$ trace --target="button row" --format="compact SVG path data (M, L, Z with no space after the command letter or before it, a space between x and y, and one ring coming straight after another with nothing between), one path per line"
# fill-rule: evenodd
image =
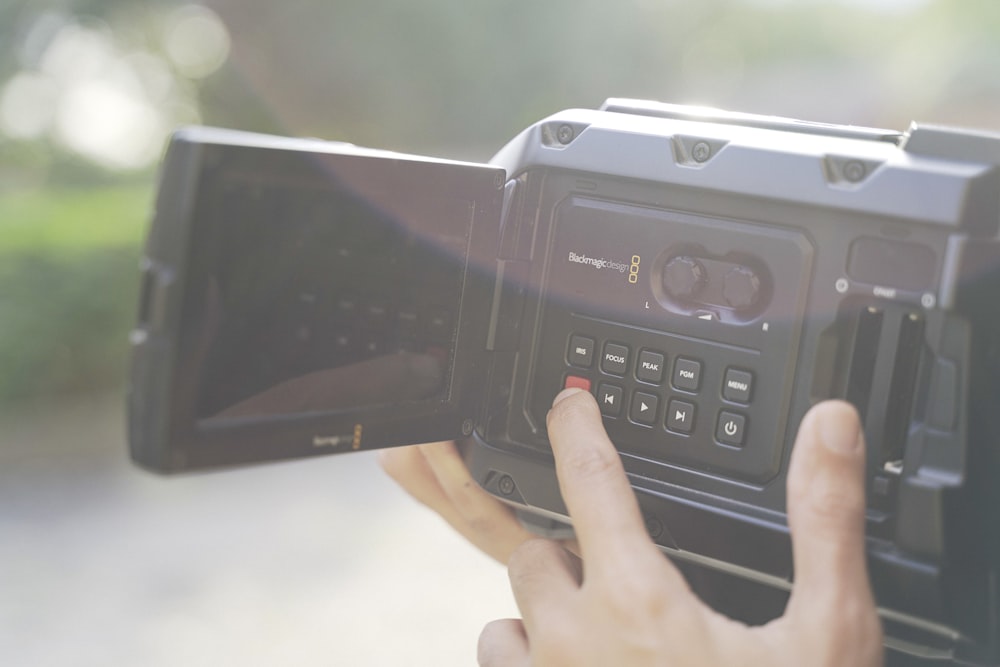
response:
M674 388L686 392L697 393L701 388L702 363L694 359L678 356L674 361L670 382ZM753 374L748 371L730 367L726 369L723 380L722 395L726 400L749 405L752 396ZM635 378L642 382L657 385L662 383L666 365L666 355L655 350L641 349L635 369ZM600 370L609 375L624 377L628 374L630 350L626 345L609 341L604 344L599 360ZM570 365L578 368L589 369L593 364L596 346L595 339L573 333L570 338L567 360Z
M747 416L724 409L719 411L716 423L715 437L717 441L729 445L739 447L743 445L745 439L747 424ZM690 434L695 430L696 404L676 398L671 398L667 404L664 425L667 430L682 434ZM651 427L657 423L660 399L658 395L635 390L629 405L628 416L632 422ZM621 416L624 408L624 389L620 386L608 383L600 383L597 393L597 400L603 415L616 418ZM571 375L567 377L564 387L577 386L589 390L591 381Z

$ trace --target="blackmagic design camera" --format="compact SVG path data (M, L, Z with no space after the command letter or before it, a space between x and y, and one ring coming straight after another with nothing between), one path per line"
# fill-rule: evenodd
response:
M475 479L544 534L568 531L545 431L545 414L564 385L584 387L595 395L646 516L650 534L702 594L724 611L752 621L780 614L794 576L785 513L785 477L796 427L809 406L839 396L858 406L867 439L867 542L870 570L891 657L970 665L1000 665L1000 135L916 125L901 133L613 99L600 110L565 110L526 129L485 165L429 159L338 144L203 128L180 129L169 144L143 263L143 285L129 393L130 443L135 462L157 472L175 472L457 438Z

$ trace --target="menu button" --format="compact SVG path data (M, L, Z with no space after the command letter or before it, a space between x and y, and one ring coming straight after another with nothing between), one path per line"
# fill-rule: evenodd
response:
M741 403L749 403L751 398L753 375L749 372L732 368L728 368L724 376L723 393L723 397L728 400Z

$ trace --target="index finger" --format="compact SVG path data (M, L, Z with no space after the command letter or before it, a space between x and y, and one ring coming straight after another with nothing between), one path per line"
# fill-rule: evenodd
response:
M617 451L606 434L596 401L589 393L578 389L568 389L557 396L547 418L548 433L555 458L559 487L573 523L584 561L620 553L623 548L627 554L652 545L636 499Z

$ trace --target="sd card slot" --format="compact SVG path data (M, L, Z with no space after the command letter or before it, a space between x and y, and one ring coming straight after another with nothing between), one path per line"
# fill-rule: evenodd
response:
M902 471L902 462L910 424L917 385L924 331L924 319L919 313L911 312L901 314L891 379L889 389L889 399L886 405L879 467L887 472L898 474Z
M855 406L863 424L866 420L870 401L884 315L882 311L873 307L867 307L858 312L845 395L846 400Z

